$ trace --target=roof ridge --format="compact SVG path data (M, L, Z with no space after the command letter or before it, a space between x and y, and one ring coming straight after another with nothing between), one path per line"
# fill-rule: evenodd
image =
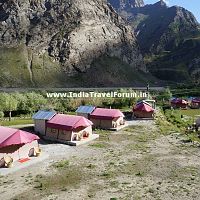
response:
M15 134L19 131L20 131L22 130L15 129L13 129L13 131L16 130L16 131L6 138L1 144L5 142ZM12 128L7 127L9 128L7 129L12 129Z

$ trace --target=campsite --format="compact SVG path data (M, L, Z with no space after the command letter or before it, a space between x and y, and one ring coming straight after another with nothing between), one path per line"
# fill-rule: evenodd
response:
M43 107L39 107L35 106L31 115L24 117L16 117L15 111L12 111L11 119L9 122L10 114L0 122L4 127L9 126L8 130L12 129L12 132L17 130L26 131L40 136L39 145L40 152L33 151L35 155L26 160L19 162L20 158L25 158L30 152L33 146L26 145L15 154L15 160L10 168L4 168L0 169L0 189L2 199L31 200L33 196L36 200L59 199L93 199L97 200L108 199L108 200L119 199L179 199L180 195L186 200L198 199L199 196L200 162L198 158L200 153L200 140L198 137L199 132L185 133L186 128L192 124L200 112L200 109L182 108L175 108L163 110L161 105L162 101L152 100L119 99L101 102L96 99L95 103L88 99L81 100L67 101L71 107L66 112L62 112L63 108L52 110L48 110ZM80 142L84 142L77 146L69 146ZM48 100L41 100L48 105ZM167 95L165 103L170 100ZM93 135L99 137L91 138ZM37 142L34 148L38 147ZM51 101L51 105L56 102ZM121 127L116 130L116 126ZM22 102L18 105L22 106ZM38 157L35 156L39 153Z

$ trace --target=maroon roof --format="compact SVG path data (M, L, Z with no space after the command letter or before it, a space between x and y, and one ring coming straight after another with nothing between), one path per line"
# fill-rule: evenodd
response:
M183 105L187 105L188 103L186 100L178 98L176 98L172 100L171 103L174 104Z
M71 131L80 127L87 127L93 125L93 123L89 120L84 117L80 116L68 115L61 114L57 114L50 120L46 123L46 126L50 128L60 129L65 130Z
M192 103L196 103L200 104L200 98L193 98L192 101Z
M145 102L140 102L137 104L136 105L133 109L133 111L137 111L148 112L154 112L154 110L151 106L151 105Z
M109 109L101 108L97 108L90 114L90 118L97 119L111 120L115 118L122 117L124 117L124 115L120 110L116 109Z
M14 145L23 145L27 143L30 143L35 140L39 140L39 137L33 134L29 133L28 132L16 129L0 126L0 148L9 146Z

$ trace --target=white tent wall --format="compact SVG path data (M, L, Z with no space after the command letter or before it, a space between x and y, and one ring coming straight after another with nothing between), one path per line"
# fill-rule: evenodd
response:
M92 134L92 126L87 126L89 127L84 128L81 130L77 132L73 131L71 140L72 142L76 134L77 136L77 134L81 135L85 132L87 132L89 134L89 138Z
M13 153L7 153L9 154L4 153L0 153L0 159L7 155L8 156L12 157L13 161L16 161L23 158L28 158L29 156L29 152L31 148L38 147L38 141L36 140L31 143L26 144L18 149L18 150Z

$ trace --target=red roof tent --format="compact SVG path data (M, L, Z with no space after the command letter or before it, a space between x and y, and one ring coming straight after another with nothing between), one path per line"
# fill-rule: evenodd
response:
M21 130L9 128L0 126L0 148L1 148L13 145L22 145L33 142L35 140L39 140L39 137L35 135Z
M111 120L115 118L122 117L124 117L124 115L120 110L116 109L109 109L101 108L97 108L90 114L90 118L97 119Z
M193 98L192 101L192 103L196 103L200 104L200 98Z
M61 114L57 114L50 120L46 123L46 126L50 128L60 129L68 131L71 131L80 127L87 127L93 125L93 123L84 117L80 116L67 115Z
M172 104L183 105L187 105L188 103L186 100L178 98L176 100L176 98L171 101Z
M133 111L137 111L150 112L154 112L154 110L151 106L151 105L147 103L142 101L143 102L140 102L137 104L136 105L133 109Z

